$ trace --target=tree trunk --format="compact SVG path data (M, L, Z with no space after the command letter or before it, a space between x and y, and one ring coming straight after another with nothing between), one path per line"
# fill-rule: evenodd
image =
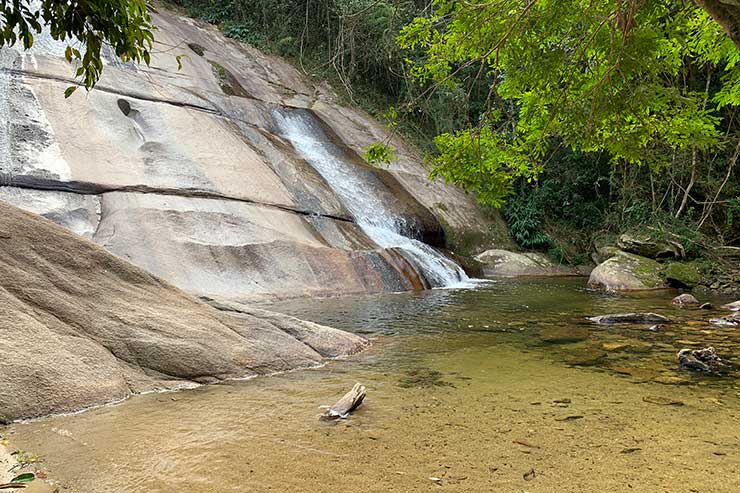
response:
M740 48L740 1L736 0L696 0L697 4L711 15L723 28L737 47Z

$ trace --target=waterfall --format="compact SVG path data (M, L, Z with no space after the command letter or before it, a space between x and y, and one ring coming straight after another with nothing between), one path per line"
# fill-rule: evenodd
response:
M411 229L404 218L396 214L386 206L381 196L375 190L374 184L369 183L366 172L350 162L343 151L331 142L311 113L300 110L277 109L273 111L273 118L282 136L291 142L296 150L325 180L352 215L365 234L382 248L399 248L409 261L413 262L418 270L432 287L454 287L466 285L470 280L461 267L425 243L406 236Z

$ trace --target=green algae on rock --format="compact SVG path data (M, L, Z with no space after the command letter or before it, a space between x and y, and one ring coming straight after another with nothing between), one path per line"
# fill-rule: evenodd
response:
M633 291L663 289L668 288L660 274L660 264L652 259L620 251L595 268L591 273L588 283L588 287L594 289L601 289L609 291Z

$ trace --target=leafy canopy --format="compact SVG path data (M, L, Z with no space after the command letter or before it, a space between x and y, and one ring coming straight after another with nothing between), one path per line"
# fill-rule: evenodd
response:
M20 42L25 49L31 48L34 42L34 35L42 32L42 28L46 25L53 40L68 42L65 56L68 62L77 61L76 76L87 89L91 89L98 81L103 70L101 50L104 44L109 45L117 57L124 61L143 62L149 64L153 42L153 26L144 0L42 0L38 2L30 2L23 0L4 1L0 5L0 48L6 45L10 46ZM72 86L64 93L70 96L77 86Z
M435 0L431 15L416 18L402 30L396 42L406 50L410 76L422 93L407 105L409 111L440 88L469 91L483 80L488 88L481 110L463 128L435 137L438 153L433 159L433 173L476 193L481 202L501 207L517 178L536 179L548 157L562 147L581 152L603 152L615 163L647 164L658 168L667 164L671 153L689 150L701 152L724 143L720 128L723 108L740 105L740 51L704 10L689 2L665 0L614 0L595 2L588 0Z

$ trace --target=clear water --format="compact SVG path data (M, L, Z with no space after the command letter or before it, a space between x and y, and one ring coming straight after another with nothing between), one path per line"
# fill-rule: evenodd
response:
M18 448L40 456L39 468L58 484L61 492L167 492L200 493L284 491L636 492L740 492L740 330L712 327L704 321L720 313L678 309L670 305L671 292L632 298L593 294L583 289L584 279L500 282L472 290L439 290L391 295L282 302L269 307L373 337L372 349L321 368L173 393L138 396L118 406L100 408L80 415L49 418L0 430ZM714 345L730 366L724 376L696 375L677 370L674 353L680 348ZM677 320L656 333L643 326L596 326L584 322L584 316L614 312L650 310ZM333 425L319 422L320 405L330 405L358 380L368 387L367 400L349 419ZM544 342L556 330L587 329L585 340L558 344Z
M384 248L399 248L422 272L432 287L458 287L471 281L461 267L429 246L406 235L409 230L409 226L404 219L388 208L380 195L376 193L375 187L364 178L362 172L354 165L345 161L342 153L329 139L309 112L298 110L273 110L273 118L281 133L307 161L326 181L355 219L360 227L375 243Z

